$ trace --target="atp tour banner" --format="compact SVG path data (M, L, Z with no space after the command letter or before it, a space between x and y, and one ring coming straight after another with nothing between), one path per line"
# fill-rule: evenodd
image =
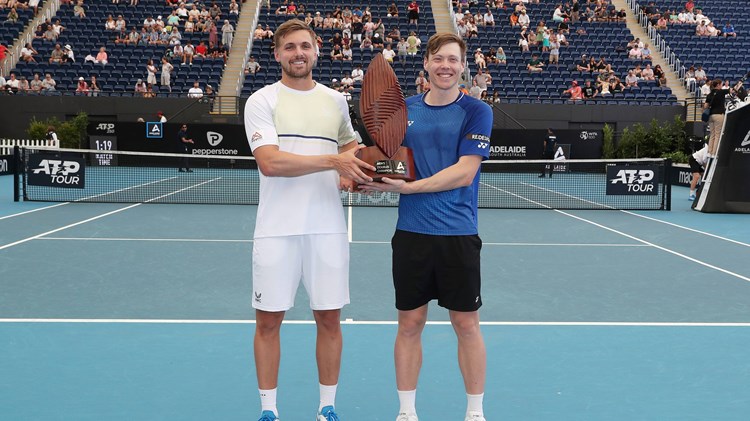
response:
M542 159L544 142L547 138L547 130L505 129L494 129L491 136L490 155L489 160L509 160ZM564 159L599 159L602 155L602 140L603 136L601 130L581 130L562 129L554 130L558 147L563 147Z
M183 123L139 122L119 122L115 123L91 123L88 128L90 149L106 151L115 150L167 153L182 152L178 135ZM191 155L209 155L252 156L245 132L244 126L238 125L192 124L188 123L187 136L195 142L191 147ZM114 156L111 154L101 153L101 159L97 157L95 165L115 165L117 162L106 163L107 159Z
M702 186L693 205L693 209L706 212L750 213L750 158L750 103L742 103L738 107L727 112L718 148L717 157L709 161L703 179Z
M27 183L30 185L65 188L76 188L81 189L85 188L85 159L81 156L77 154L67 153L31 153L28 159L27 170Z
M659 178L657 177L659 169L656 165L639 165L615 164L607 167L607 178L606 195L657 195Z
M0 175L5 175L12 174L14 167L14 159L13 155L0 155Z

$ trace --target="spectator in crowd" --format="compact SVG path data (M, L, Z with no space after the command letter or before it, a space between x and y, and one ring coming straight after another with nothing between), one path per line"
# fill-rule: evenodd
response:
M170 63L167 57L163 57L161 61L162 68L161 69L161 75L160 80L162 88L166 88L171 93L171 73L174 69L174 66Z
M407 16L409 20L409 24L413 25L417 25L419 20L419 6L416 0L412 0L407 6Z
M474 61L478 69L485 69L486 67L486 60L481 48L477 48L474 54Z
M108 64L108 54L106 50L106 47L102 46L99 50L93 63L105 65Z
M541 72L543 71L544 63L539 59L538 54L534 53L531 58L527 65L527 70L530 72Z
M654 78L657 82L658 86L666 86L667 82L665 73L662 69L660 65L656 65L653 70Z
M73 10L74 16L79 18L80 19L85 19L86 17L86 12L83 4L83 0L78 0L76 4L73 8Z
M353 52L350 44L345 44L343 48L342 49L342 60L345 61L352 61L353 57Z
M147 84L141 79L137 79L137 81L134 87L134 93L138 96L142 96L146 93L147 89Z
M71 46L67 43L63 48L63 63L74 63L75 61L75 55L73 51Z
M363 72L361 64L357 64L353 70L351 72L352 79L356 82L360 82L363 80L364 72Z
M706 23L706 21L700 21L700 22L696 27L695 31L695 35L700 37L704 36L708 36L708 27Z
M697 82L695 77L695 73L696 71L694 67L695 66L690 66L686 72L684 77L685 83L685 84L690 92L691 91L697 86Z
M88 95L90 96L97 97L102 90L104 89L98 80L96 75L92 75L90 76L89 87L89 91Z
M499 46L497 51L496 58L496 63L499 64L506 64L507 58L503 48Z
M189 89L187 97L195 99L199 99L203 97L203 91L198 81L193 82L193 87Z
M421 70L421 71L418 72L418 76L415 80L415 82L417 94L420 94L425 92L430 89L429 88L429 83L426 77L425 76L425 72Z
M636 60L641 60L642 58L642 50L640 46L636 44L629 50L628 54L628 58Z
M706 31L708 36L711 37L716 37L720 35L722 33L714 26L713 22L711 22L707 24L707 26Z
M33 92L38 92L42 91L43 87L43 81L40 77L40 73L35 73L33 78L29 85L30 85L30 90Z
M728 21L725 25L722 31L722 33L725 38L728 37L735 37L735 39L737 35L735 30L732 24Z
M582 89L578 84L577 80L573 80L570 87L566 90L563 93L564 97L565 95L570 96L570 100L576 101L580 100L583 98L582 93Z
M420 46L421 42L414 31L411 31L409 35L406 40L408 45L407 53L412 56L416 55Z
M590 100L595 98L599 93L598 89L594 86L592 84L591 80L586 80L584 87L582 89L583 98L586 100Z
M331 61L339 61L343 60L343 55L341 49L339 45L333 45L333 48L331 49L330 56ZM392 58L391 61L392 63Z
M627 76L625 77L625 81L626 87L631 88L637 88L638 86L638 78L635 73L633 69L629 70Z
M708 80L707 75L705 71L701 65L699 65L694 74L695 79L697 84L703 84L707 82Z
M650 64L646 64L646 67L641 71L641 75L640 76L642 80L651 81L652 81L656 80L654 70L652 69Z
M20 60L27 63L35 63L37 62L33 55L38 55L38 52L32 47L31 43L26 43L26 45L21 49L20 54Z
M42 81L41 86L41 91L44 92L51 92L56 90L56 81L55 81L50 73L46 73L45 77Z
M482 69L478 69L477 73L472 80L477 83L477 87L478 85L482 91L487 91L488 87L492 82L492 78L490 74L486 71Z
M586 54L583 54L580 59L576 65L576 70L580 72L591 72L592 70L590 67L590 62Z
M254 56L250 56L245 66L245 74L250 75L256 75L261 68L260 64L256 61Z
M469 95L474 98L479 99L481 98L481 95L483 91L478 85L476 80L472 80L472 86L469 90Z
M6 22L13 23L17 22L19 18L18 12L17 11L15 7L11 7L9 13L8 13Z
M85 81L84 77L79 77L78 79L77 86L75 91L77 95L80 95L87 96L89 92L89 87L87 82Z
M182 61L181 65L186 65L193 66L193 61L195 54L195 49L191 42L187 41L183 48L183 54Z
M559 64L560 46L559 42L557 42L556 36L550 40L549 45L549 55L548 60L550 65L555 63L555 65Z
M222 29L222 43L230 48L233 40L234 28L229 21L230 20L225 20Z
M49 61L50 64L61 64L65 61L63 59L64 57L64 52L60 44L56 44L51 53Z

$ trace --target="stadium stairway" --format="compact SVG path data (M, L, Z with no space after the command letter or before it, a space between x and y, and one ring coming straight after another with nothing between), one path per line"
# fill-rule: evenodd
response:
M217 99L212 110L212 114L237 115L240 109L238 100L244 79L244 67L251 48L252 38L258 11L258 0L249 0L243 3L237 23L231 50L225 68L223 72Z
M612 4L619 10L624 9L627 15L626 22L627 27L634 36L643 40L648 40L652 48L652 62L653 66L660 65L665 72L668 87L672 90L672 93L676 96L678 101L686 101L691 102L692 97L685 88L678 76L666 61L658 47L650 40L646 31L640 24L633 10L628 5L626 0L612 0Z
M456 33L456 29L453 23L453 19L451 15L451 11L450 2L446 0L431 0L431 6L434 18L435 27L437 32L443 32Z
M28 43L32 43L34 35L35 28L49 18L56 15L60 5L60 0L48 0L41 6L37 15L27 23L23 30L15 40L12 46L8 46L8 50L13 54L9 56L3 64L3 74L8 75L11 69L15 68L20 59L20 51Z

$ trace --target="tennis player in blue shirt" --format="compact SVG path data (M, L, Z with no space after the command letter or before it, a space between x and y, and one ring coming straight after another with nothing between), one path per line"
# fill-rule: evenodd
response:
M423 65L429 76L431 88L428 92L407 99L409 125L402 145L413 149L417 176L414 182L384 178L381 183L369 182L360 188L369 191L387 191L400 193L399 213L396 231L392 240L394 281L399 328L395 344L395 364L400 407L397 421L418 421L415 405L417 384L422 361L421 335L427 319L429 301L436 299L439 305L449 310L450 319L458 338L458 357L467 395L466 421L485 421L482 404L486 373L486 351L479 324L479 309L482 303L480 289L480 258L481 240L478 235L478 190L481 161L488 158L493 115L489 105L460 92L458 84L465 67L466 43L454 34L441 33L433 36L428 40Z

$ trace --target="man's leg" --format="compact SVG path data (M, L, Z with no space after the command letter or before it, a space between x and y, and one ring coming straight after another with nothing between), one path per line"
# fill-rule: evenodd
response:
M470 394L478 394L483 393L485 384L486 372L486 353L484 341L481 332L479 324L479 315L478 311L470 312L464 312L450 311L450 319L457 336L458 342L458 354L459 364L464 380L466 391Z
M277 387L280 356L280 329L285 313L286 312L269 312L260 310L256 310L256 327L254 341L254 351L258 385L260 389L273 389Z
M400 406L399 413L404 414L416 414L415 398L418 379L422 363L422 346L421 337L427 318L428 306L426 304L416 309L407 311L398 311L398 330L394 348L394 356L396 373L397 389L399 393Z
M317 327L316 356L319 378L319 382L323 385L334 385L338 383L341 361L341 356L343 344L342 334L340 324L340 310L317 310L313 312Z

